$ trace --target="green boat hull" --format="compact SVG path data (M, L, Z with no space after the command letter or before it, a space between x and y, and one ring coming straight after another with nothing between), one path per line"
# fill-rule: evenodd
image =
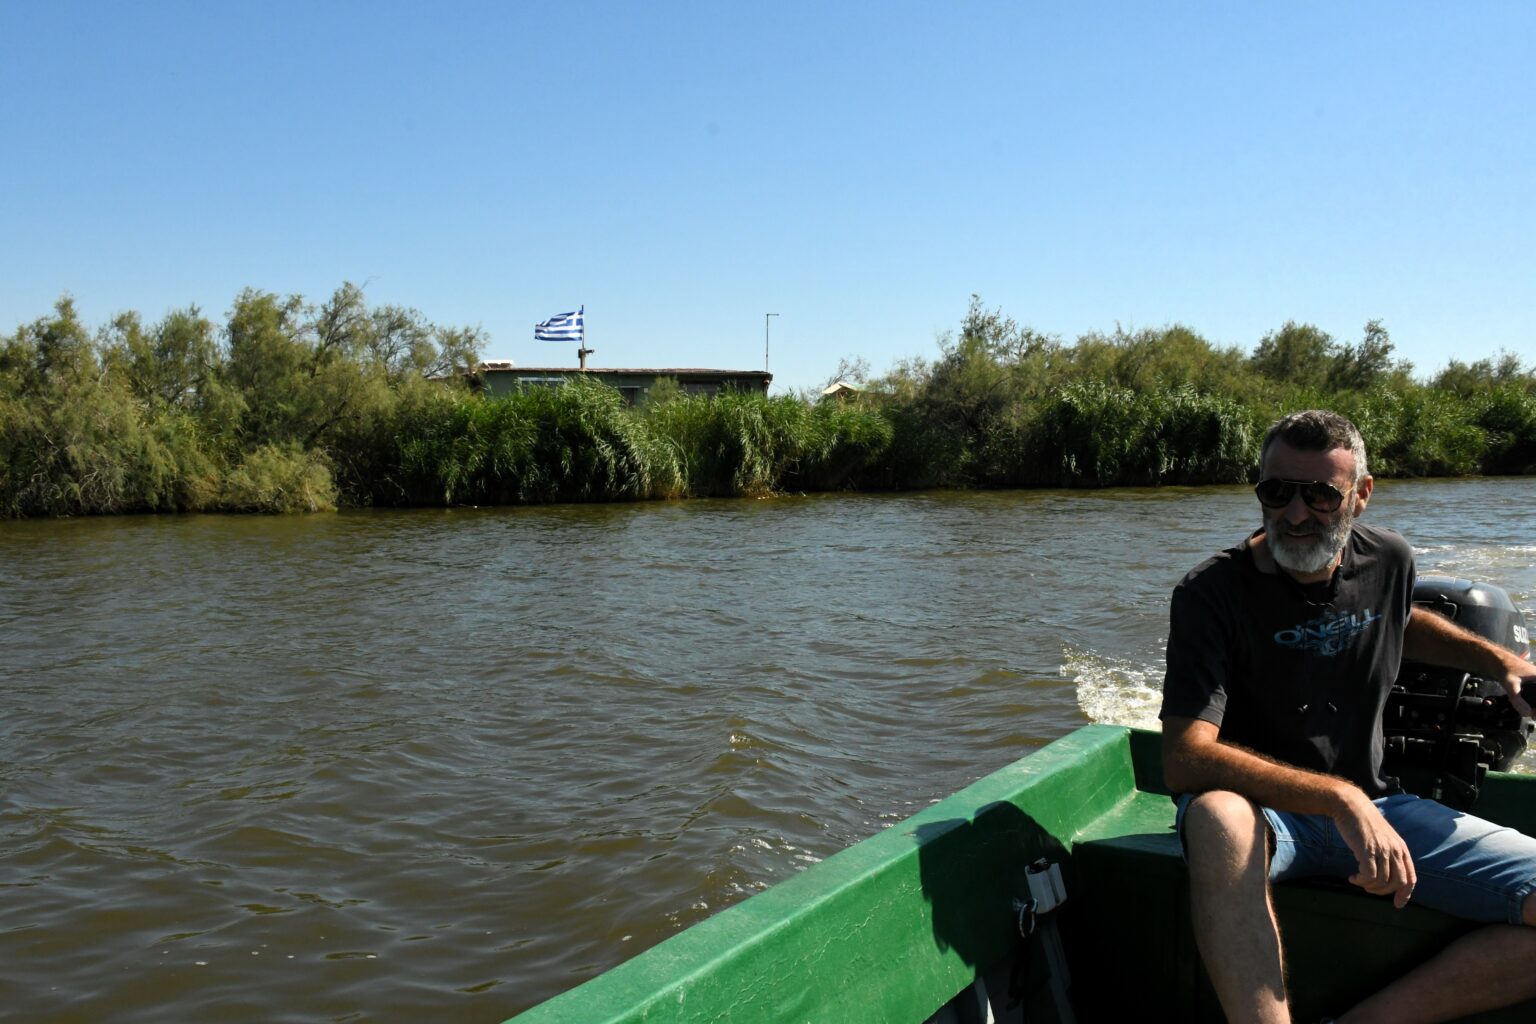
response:
M1094 1022L1132 1013L1185 1021L1223 1021L1195 951L1187 910L1187 883L1173 825L1173 805L1161 780L1158 733L1096 725L1082 728L885 831L514 1018L517 1024L594 1024L630 1022L923 1022L986 972L995 978L1024 953L1032 973L1016 974L1019 1000L1047 1000L1047 987L1035 983L1044 958L1020 936L1014 900L1029 896L1025 868L1041 856L1061 863L1069 900L1054 914L1070 966L1072 1000L1080 1021ZM1294 1016L1301 1021L1338 1013L1472 926L1414 905L1398 912L1386 901L1342 885L1305 883L1278 887L1276 905L1287 947ZM1536 829L1536 778L1494 774L1485 785L1478 813L1525 831ZM1535 1003L1474 1018L1485 1023L1536 1019Z

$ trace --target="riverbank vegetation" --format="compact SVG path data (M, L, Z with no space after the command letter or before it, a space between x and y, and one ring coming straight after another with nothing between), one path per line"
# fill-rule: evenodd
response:
M612 389L588 381L490 399L468 386L485 340L478 330L435 326L414 309L368 305L361 290L347 283L318 305L249 289L238 296L222 325L192 306L150 324L131 312L94 331L80 321L70 299L0 340L0 516L67 515L145 511L306 511L349 505L456 505L748 495L849 488L1044 487L1234 483L1250 478L1264 427L1284 411L1317 405L1338 409L1361 426L1378 477L1536 473L1536 371L1508 353L1451 365L1427 380L1396 358L1386 328L1372 320L1357 341L1338 341L1310 324L1288 322L1262 338L1251 352L1214 345L1185 326L1086 335L1071 343L1030 330L974 297L958 331L941 339L937 359L912 358L876 378L856 359L833 374L860 387L851 399L751 395L687 396L674 388L633 409Z

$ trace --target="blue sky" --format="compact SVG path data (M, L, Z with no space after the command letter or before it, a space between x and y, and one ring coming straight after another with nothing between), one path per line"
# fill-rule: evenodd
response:
M1506 350L1536 358L1536 215L1533 211L1536 5L1517 3L1060 4L314 3L0 3L0 333L43 315L67 291L92 325L130 308L152 319L190 303L221 316L244 286L320 299L347 279L365 285L370 301L414 306L436 323L481 326L491 338L484 355L528 365L575 365L574 347L532 341L535 321L585 304L594 365L762 368L765 312L771 312L774 391L822 383L843 355L865 357L879 373L903 357L937 355L936 335L957 326L972 292L1033 328L1070 340L1087 331L1186 323L1215 343L1249 348L1289 318L1313 323L1349 342L1375 317L1421 373Z

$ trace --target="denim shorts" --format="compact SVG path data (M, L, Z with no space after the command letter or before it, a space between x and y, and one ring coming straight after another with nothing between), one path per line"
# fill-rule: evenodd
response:
M1522 924L1523 901L1536 887L1536 839L1432 801L1407 794L1393 794L1372 801L1406 844L1415 865L1417 880L1411 901L1465 919L1488 923ZM1277 811L1263 808L1274 842L1269 874L1271 882L1308 878L1347 879L1358 871L1357 862L1330 817ZM1181 839L1184 811L1193 796L1186 794L1179 797L1177 821Z

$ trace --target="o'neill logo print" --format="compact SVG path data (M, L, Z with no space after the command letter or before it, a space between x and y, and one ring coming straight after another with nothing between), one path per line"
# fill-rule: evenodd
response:
M1329 613L1274 634L1275 643L1288 647L1297 647L1331 657L1348 648L1365 629L1380 618L1380 614L1373 614L1369 608L1360 613Z

